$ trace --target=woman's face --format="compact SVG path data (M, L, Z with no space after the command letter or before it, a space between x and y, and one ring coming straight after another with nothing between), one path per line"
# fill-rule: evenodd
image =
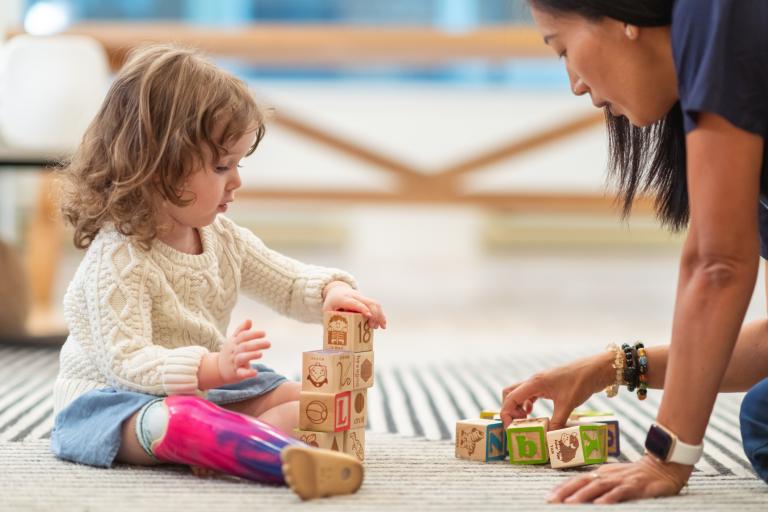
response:
M671 110L678 98L676 79L669 32L669 27L637 27L606 17L598 21L592 21L577 15L554 14L533 7L532 12L535 22L545 41L564 61L573 93L580 96L588 93L597 108L606 107L614 116L625 116L635 126L645 126L660 120Z

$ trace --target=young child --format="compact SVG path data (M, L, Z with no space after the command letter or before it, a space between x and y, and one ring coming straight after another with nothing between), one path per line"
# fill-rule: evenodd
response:
M297 426L299 385L261 365L251 365L271 344L247 319L228 338L225 334L239 291L248 294L282 314L304 321L320 321L323 309L362 312L374 328L386 326L379 303L358 293L353 277L339 270L302 264L268 249L255 235L223 216L241 184L237 162L253 152L264 134L263 117L245 84L188 50L167 46L152 46L134 53L115 80L75 155L61 172L63 215L74 228L74 245L88 250L65 294L64 311L71 332L60 354L60 371L54 387L55 421L51 449L60 458L107 468L117 461L134 464L184 463L202 472L220 471L263 482L287 483L303 498L354 492L362 482L362 466L351 456L307 447L285 434Z

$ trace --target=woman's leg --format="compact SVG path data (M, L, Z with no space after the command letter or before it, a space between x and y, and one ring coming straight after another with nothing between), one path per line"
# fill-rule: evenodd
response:
M744 398L741 406L740 419L743 446L746 454L759 477L768 483L768 378L753 387Z

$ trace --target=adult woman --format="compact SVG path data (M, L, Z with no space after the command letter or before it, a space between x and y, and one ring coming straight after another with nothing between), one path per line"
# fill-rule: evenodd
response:
M529 0L534 18L547 44L565 61L574 94L590 94L595 106L607 109L612 165L624 197L625 214L629 212L637 191L655 192L658 216L671 228L689 227L682 254L670 348L648 349L648 386L666 388L655 426L649 431L650 453L635 463L603 466L595 472L573 478L554 490L551 501L608 503L630 499L676 494L686 482L701 451L701 442L718 391L752 390L746 397L741 416L745 449L758 474L768 481L768 379L768 320L741 327L755 283L762 239L762 257L768 256L768 203L765 199L768 164L765 140L768 134L768 3L760 0ZM561 427L572 409L617 378L612 352L538 374L504 390L503 421L524 416L532 400L545 397L554 401L553 427Z

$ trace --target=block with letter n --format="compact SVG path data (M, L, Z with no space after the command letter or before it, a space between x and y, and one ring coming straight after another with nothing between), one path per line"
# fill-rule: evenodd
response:
M500 420L478 419L459 420L456 425L456 437L455 454L457 458L487 462L488 461L503 460L506 456L506 442L504 434L503 424Z
M546 434L549 424L549 418L531 418L515 420L507 427L507 444L509 452L510 463L515 464L544 464L548 462L549 458L546 439Z

